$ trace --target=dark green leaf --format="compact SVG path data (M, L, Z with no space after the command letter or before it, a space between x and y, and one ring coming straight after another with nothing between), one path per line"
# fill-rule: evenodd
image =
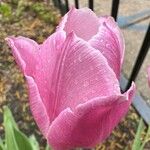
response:
M5 138L6 142L7 150L13 150L11 149L15 150L19 150L19 149L16 142L13 129L13 125L16 126L15 122L14 124L14 119L13 119L10 111L7 106L6 108L5 106L4 111L4 120L5 134Z
M45 150L52 150L47 143Z
M141 146L141 142L142 144L141 139L141 135L144 130L144 123L142 119L140 119L140 120L137 131L135 137L134 142L132 148L132 150L139 150Z
M32 149L35 150L39 150L39 145L34 135L32 135L29 139L32 146Z
M20 131L19 130L11 113L11 112L8 107L5 107L4 110L4 124L5 128L6 140L7 150L33 150L32 145L30 142L30 140L25 134Z
M10 17L12 13L10 5L6 3L1 2L0 5L0 13L5 17Z
M150 124L147 131L147 132L141 147L140 146L140 150L143 150L145 145L149 140L150 142Z

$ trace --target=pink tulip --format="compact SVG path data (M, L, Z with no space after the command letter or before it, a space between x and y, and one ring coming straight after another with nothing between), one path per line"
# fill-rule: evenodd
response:
M53 34L41 45L30 39L23 37L10 37L6 39L12 51L17 63L20 67L26 78L29 89L29 93L30 105L33 115L38 126L50 145L56 150L65 150L78 147L90 148L101 142L108 137L111 132L121 119L127 112L134 94L135 92L135 87L134 82L126 93L121 94L118 80L120 76L121 67L123 62L124 52L124 41L121 33L117 25L114 21L112 17L102 17L98 18L90 9L85 8L77 10L78 9L73 8L65 15L57 29L57 31Z
M150 88L150 65L147 70L148 76L148 82Z

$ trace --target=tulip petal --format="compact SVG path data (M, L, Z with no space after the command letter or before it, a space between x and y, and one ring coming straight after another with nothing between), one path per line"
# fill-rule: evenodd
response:
M87 41L88 40L94 35L98 32L99 24L99 19L93 11L92 11L88 8L84 8L80 9L72 8L64 17L59 26L57 30L61 30L63 29L68 34L73 31L77 36Z
M26 75L26 77L25 75L28 85L29 97L30 107L35 120L37 124L44 136L48 135L47 134L48 129L50 124L49 117L47 113L46 109L41 98L37 85L32 77Z
M53 79L53 83L51 89L55 95L55 106L53 112L53 118L54 118L62 111L68 107L72 108L73 109L79 104L81 104L95 97L100 96L108 96L114 94L118 94L120 93L120 89L119 84L114 72L113 71L108 64L106 58L97 50L93 48L85 41L77 37L74 33L70 33L67 37L66 41L64 42L59 61L55 69L54 77Z
M7 40L9 45L12 49L13 54L17 63L20 67L25 76L30 76L35 79L34 80L37 86L40 96L42 99L44 105L45 105L48 115L51 119L52 110L51 107L53 107L54 103L53 94L51 91L51 86L53 78L53 73L55 68L56 62L59 56L60 50L61 52L61 47L65 39L65 32L61 31L62 32L57 32L50 36L43 44L39 45L37 43L30 39L24 37L20 37L14 38L16 37L12 37L5 39Z
M101 52L106 58L110 66L114 71L118 79L119 79L120 75L121 68L123 61L124 53L124 49L125 49L123 37L121 33L119 28L112 17L101 17L100 20L100 25L98 33L89 40L89 43L95 48L101 51Z
M34 41L28 38L22 37L20 36L16 38L14 37L10 37L6 38L6 40L9 46L11 47L13 55L14 56L17 63L24 74L25 74L25 72L29 74L32 74L34 71L35 64L37 63L36 57L37 51L39 47L39 45ZM28 68L25 67L28 66Z
M131 103L131 99L133 98L135 91L135 87L134 82L131 87L125 94L105 97L97 97L83 104L78 105L74 111L73 111L69 108L66 109L60 113L58 117L54 120L49 129L49 131L47 137L48 143L56 150L67 150L73 148L79 147L90 148L101 142L105 139L107 138L114 128L125 115L126 114Z
M54 74L56 67L56 65L59 59L60 51L61 53L61 48L63 44L66 37L65 36L65 32L57 32L52 35L41 45L40 44L39 56L39 60L38 64L36 68L36 73L34 76L36 82L38 86L39 91L43 101L46 108L51 121L52 121L52 114L55 102L54 95L56 93L53 93L52 88L52 86L54 78Z
M150 88L150 65L147 70L148 76L148 80L149 86Z

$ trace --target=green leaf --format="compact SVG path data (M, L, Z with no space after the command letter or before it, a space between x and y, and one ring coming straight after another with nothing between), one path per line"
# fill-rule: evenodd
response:
M0 150L4 150L2 145L0 145Z
M39 150L39 148L40 150L39 145L34 135L32 135L32 137L31 135L29 139L32 146L32 149L35 150Z
M149 124L147 132L141 147L140 146L140 150L143 150L145 145L149 140L150 142L150 126Z
M47 143L45 150L52 150Z
M4 120L5 132L5 136L6 140L7 150L33 150L32 145L30 142L30 140L24 133L19 130L15 121L11 113L11 112L8 107L5 107L4 110Z
M6 3L1 2L0 5L0 13L5 17L10 17L12 13L10 5Z
M0 150L5 150L5 147L3 142L0 137Z
M18 127L16 123L10 110L6 105L4 108L4 126L6 122L11 122L12 126L16 127L14 128L18 128Z
M144 130L144 123L142 119L140 119L140 120L137 131L135 137L134 142L132 148L132 150L139 150L142 142L141 141L141 135Z
M11 149L15 150L19 150L19 149L16 142L15 138L12 124L14 124L14 126L16 126L12 117L10 110L9 111L8 107L5 107L4 110L4 120L5 134L5 138L6 142L7 150L13 150Z
M14 128L14 133L15 137L19 150L33 150L32 147L31 142L30 144L30 139L28 138L27 137L25 134L18 130L19 129Z
M21 15L25 8L25 1L23 0L19 0L18 3L18 5L16 11L16 16L19 17Z

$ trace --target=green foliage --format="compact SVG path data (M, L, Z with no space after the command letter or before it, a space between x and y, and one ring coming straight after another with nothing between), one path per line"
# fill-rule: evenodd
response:
M17 5L19 0L11 0L11 3L15 5Z
M33 136L33 135L29 137L29 140L32 146L32 150L38 150L39 148L39 144L36 139L35 136Z
M36 139L33 135L28 138L24 133L20 131L13 117L11 112L8 107L4 107L4 121L5 133L5 137L4 141L0 139L0 150L40 150L39 145ZM50 150L49 146L47 145L45 149L46 150Z
M146 143L150 141L150 124L147 131L147 132L142 145L141 144L140 150L143 150Z
M150 126L149 126L145 136L143 140L142 139L142 133L144 133L145 127L144 123L142 119L140 119L140 120L137 131L135 137L134 142L132 148L132 150L143 150L145 145L149 140L150 142Z
M6 3L1 2L0 5L0 14L2 14L2 16L7 18L11 17L12 11L10 5Z
M54 11L49 6L42 2L29 1L21 0L14 0L10 3L6 2L0 2L0 13L2 17L0 17L0 21L5 22L14 22L19 21L22 16L26 15L27 12L32 15L34 14L36 16L40 19L47 23L51 23L55 25L57 22L56 15Z
M16 16L19 17L22 13L24 10L26 6L26 4L24 0L19 0L17 6L16 12Z
M6 150L4 143L0 138L0 150Z
M142 142L141 139L141 135L144 130L144 124L142 118L139 123L139 124L136 134L132 148L132 150L138 150Z
M5 135L5 143L8 150L12 150L10 149L17 150L33 150L31 142L27 137L27 136L20 131L17 126L17 124L16 124L10 111L7 106L6 108L5 106L4 111L4 119Z
M34 3L31 7L31 8L35 13L35 15L36 13L38 17L48 23L48 22L55 23L56 21L55 16L51 10L48 8L50 7L48 7L43 3L35 2L37 3Z
M51 149L47 143L45 150L51 150Z

